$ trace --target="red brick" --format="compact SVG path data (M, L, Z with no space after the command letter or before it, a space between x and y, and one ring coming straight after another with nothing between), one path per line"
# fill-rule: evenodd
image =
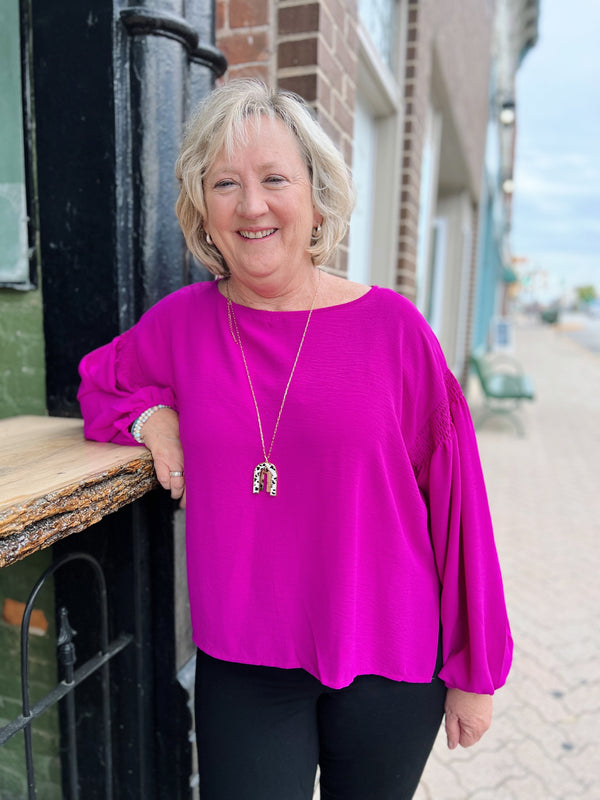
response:
M346 24L345 40L348 48L353 52L358 52L359 44L357 26L354 19L347 15Z
M345 8L343 3L338 0L323 0L324 5L326 5L331 16L334 21L343 33L343 24L345 16Z
M332 49L334 47L334 43L337 27L335 22L330 15L321 10L319 25L319 32L323 41L324 40Z
M318 3L311 3L303 5L283 8L278 10L278 18L279 34L283 36L291 34L295 34L315 32L319 32L320 14L320 7Z
M352 165L353 161L353 143L350 139L344 142L344 146L342 152L344 159L348 165Z
M228 3L223 0L218 0L216 4L215 23L215 27L217 31L219 31L226 26L227 18Z
M338 35L336 44L335 53L345 73L354 77L356 73L357 57L357 51L353 51L342 37Z
M229 22L231 28L255 27L268 24L269 18L269 7L268 0L230 0L229 9Z
M319 80L318 89L318 98L321 105L327 112L331 114L333 110L332 106L331 85L328 81L321 77Z
M324 130L330 137L336 146L341 150L341 137L339 129L332 123L330 115L325 113L319 115L319 121Z
M327 46L322 41L318 50L318 64L326 77L333 88L341 88L343 74L341 67Z
M338 95L334 93L334 102L333 115L337 123L343 132L347 133L351 138L353 133L353 116L351 112Z
M227 59L230 66L260 61L267 61L269 57L268 42L267 35L262 32L252 34L233 34L219 37L218 42L218 46L223 52Z
M256 78L268 85L270 81L269 67L255 64L251 65L245 64L241 64L229 68L227 74L228 79L231 80L237 78Z
M282 42L278 48L278 64L279 68L316 65L317 61L318 42L316 36L295 41Z
M25 604L10 598L6 598L3 605L2 620L8 624L14 626L21 626L23 620L25 609ZM48 621L43 611L38 609L34 609L31 614L29 626L29 631L34 634L43 635L48 632Z
M278 84L281 89L293 92L299 95L308 103L314 103L317 99L317 74L314 72L300 75L285 77L279 80Z

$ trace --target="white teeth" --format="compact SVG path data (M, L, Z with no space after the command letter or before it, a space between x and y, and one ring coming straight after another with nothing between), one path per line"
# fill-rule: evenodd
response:
M260 231L252 232L254 231L239 231L240 235L245 238L250 239L258 239L263 238L274 233L276 229L273 228L268 230Z

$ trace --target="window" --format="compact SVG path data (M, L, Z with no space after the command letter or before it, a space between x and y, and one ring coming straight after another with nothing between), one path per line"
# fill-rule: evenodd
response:
M379 54L388 67L393 71L395 53L397 21L397 0L359 0L359 16Z
M368 284L371 278L372 229L374 204L374 185L377 143L377 125L361 94L357 94L355 109L354 124L353 159L354 163L353 176L357 198L351 224L351 246L349 250L348 275L350 280Z
M30 274L25 157L22 95L21 51L20 44L20 0L3 0L0 4L0 286L11 286L15 288L31 288Z
M397 252L401 164L401 136L403 116L402 86L396 76L403 73L400 55L404 49L404 44L406 3L390 0L367 3L360 1L359 43L353 150L353 175L357 190L357 203L350 226L348 277L356 281L394 287L396 282Z

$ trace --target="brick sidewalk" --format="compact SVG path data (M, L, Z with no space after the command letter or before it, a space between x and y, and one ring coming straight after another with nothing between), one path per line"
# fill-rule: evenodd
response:
M535 382L537 400L523 408L521 415L527 433L524 438L517 437L509 421L498 418L486 422L477 435L490 498L515 643L514 665L506 687L496 694L494 725L477 747L449 752L442 732L414 800L600 800L600 748L598 744L600 721L600 356L584 349L562 330L523 320L516 329L516 355ZM469 397L475 415L481 403L475 391Z

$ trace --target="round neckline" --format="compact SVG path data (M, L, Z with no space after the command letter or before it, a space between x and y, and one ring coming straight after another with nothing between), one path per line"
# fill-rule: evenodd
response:
M285 310L256 308L238 303L231 299L232 304L236 309L240 309L242 313L249 312L256 314L281 315L306 314L309 309L291 310ZM347 308L362 301L371 296L371 295L377 287L372 284L365 293L355 299L333 305L318 307L313 310L313 316L322 312ZM218 282L224 278L220 278L214 281L216 291L223 303L227 304L230 301L219 291Z

